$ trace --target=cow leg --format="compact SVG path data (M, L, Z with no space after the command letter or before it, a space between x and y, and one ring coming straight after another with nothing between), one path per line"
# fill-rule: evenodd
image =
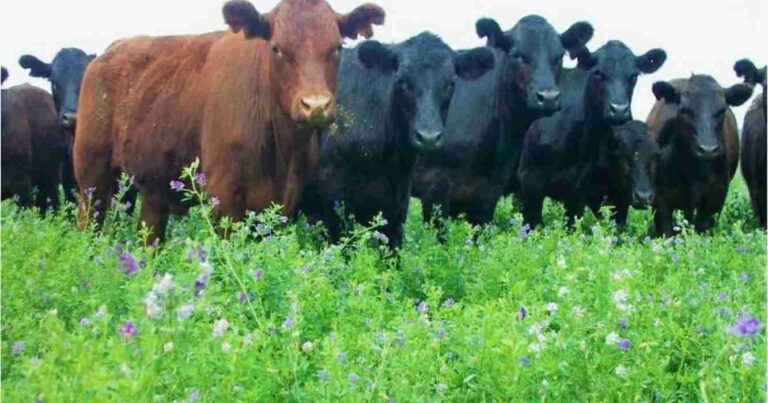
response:
M542 214L544 198L543 188L544 178L540 175L533 175L529 173L521 178L521 199L523 212L524 222L529 225L531 230L543 224Z
M655 237L664 236L673 236L672 215L672 211L662 200L658 200L654 207L654 227L651 235Z
M582 200L573 200L566 203L565 208L566 208L567 226L570 229L574 229L576 224L576 220L584 215L585 205Z
M147 241L150 245L154 245L163 242L165 238L165 234L170 210L170 204L168 198L163 194L146 192L142 192L142 206L140 215L139 226L140 230L144 225L151 230Z
M626 227L628 215L629 208L628 204L620 203L616 205L614 213L612 217L617 226L621 228Z
M720 189L716 189L708 195L704 197L697 211L695 223L696 232L703 233L711 231L716 226L716 215L720 213L724 205L727 194L727 188L722 188Z

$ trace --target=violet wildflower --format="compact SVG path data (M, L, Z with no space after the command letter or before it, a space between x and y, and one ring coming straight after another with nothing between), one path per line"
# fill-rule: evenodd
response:
M621 330L627 330L628 326L628 322L626 318L621 318L619 321L619 326Z
M89 187L84 190L84 192L85 196L90 199L94 194L96 189L95 187Z
M245 302L249 299L248 295L244 292L240 292L239 294L239 298L240 302L244 303Z
M293 328L294 324L293 317L292 315L288 315L288 317L284 320L282 324L282 328L285 330L289 330Z
M187 256L187 261L191 261L195 259L199 261L201 263L205 263L206 261L206 253L202 246L198 246L188 251Z
M204 263L200 265L202 269L200 273L195 282L195 289L198 291L202 290L212 275L213 269L210 265Z
M524 224L520 229L518 234L518 238L521 240L525 240L530 235L531 229L530 225L528 224Z
M448 387L447 385L443 383L440 383L436 385L436 390L438 393L443 394L448 391Z
M348 377L349 382L354 383L358 382L359 380L359 376L355 373L350 373Z
M749 279L749 275L745 272L741 272L739 276L739 280L744 283L746 283Z
M337 361L341 363L343 363L346 361L347 357L347 353L342 351L337 356Z
M721 292L719 295L719 299L722 301L724 301L728 300L729 296L730 295L726 292Z
M214 196L209 199L209 204L215 208L220 206L220 200L219 198Z
M762 325L758 319L754 317L746 317L740 316L737 322L727 328L727 333L732 336L745 337L752 337L756 336Z
M551 302L547 304L546 305L546 310L551 314L555 314L558 310L558 306L556 303L552 302Z
M129 276L135 274L138 270L139 265L133 255L126 251L123 251L120 255L118 259L119 263L119 268L123 271L125 275Z
M12 354L17 356L21 354L25 348L25 342L23 341L18 341L13 345L12 350Z
M418 306L417 308L420 313L427 313L429 310L427 303L425 301L421 301Z
M317 375L318 377L321 381L325 381L329 380L330 376L328 369L324 368L320 370L319 370Z
M198 185L205 186L207 182L207 180L206 175L202 172L198 172L195 176L194 180Z
M171 181L170 182L170 188L174 191L179 191L183 189L184 187L184 183L178 180L173 180Z
M518 319L521 320L525 319L527 315L527 311L525 307L521 307L518 312Z
M448 298L448 299L444 301L443 306L446 308L450 308L454 306L455 305L455 301L451 298Z
M260 281L263 280L264 276L264 271L261 269L257 269L254 273L253 275L256 281Z
M606 340L605 341L607 345L615 345L619 343L621 339L620 338L617 333L613 332L612 332L606 336Z
M303 343L301 348L303 352L308 353L312 351L314 347L313 343L310 341L306 341L308 342Z
M80 326L85 327L89 325L90 323L89 319L86 317L84 317L80 319L79 324Z
M177 318L179 321L183 321L187 319L193 314L195 309L195 305L193 303L189 303L184 305L183 305L177 309Z
M522 356L519 360L520 364L524 366L528 366L531 364L531 360L530 358L526 356Z
M119 333L121 337L125 340L129 339L136 336L138 332L135 322L131 320L129 320L124 323L120 329Z
M213 331L213 337L217 338L223 336L224 332L228 329L229 325L229 322L224 318L222 318L214 322Z
M189 392L187 398L187 402L197 402L199 399L199 393L198 389L194 388L191 388Z
M627 339L622 339L619 343L619 347L623 350L625 351L630 349L631 345L631 342Z
M621 376L619 377L624 377L628 375L629 370L625 365L621 364L617 366L614 371L616 375Z
M95 312L95 317L101 319L99 318L103 318L107 313L107 309L105 305L100 305L98 308L96 314Z
M435 334L438 338L442 338L444 337L446 333L444 328L443 327L439 327L439 328L435 330Z
M389 242L389 238L384 234L378 231L374 231L372 237L373 235L373 238L381 243L383 243L385 244Z
M745 366L749 366L753 364L755 362L756 358L751 352L747 352L742 355L742 361Z

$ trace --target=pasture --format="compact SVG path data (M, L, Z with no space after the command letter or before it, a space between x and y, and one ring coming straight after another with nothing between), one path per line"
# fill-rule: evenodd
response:
M72 203L46 216L4 200L2 207L2 401L207 401L688 401L763 401L766 395L765 284L766 236L756 226L741 175L737 175L714 234L700 235L684 224L674 238L646 239L651 211L632 211L626 231L588 214L572 232L564 228L562 206L547 201L543 216L549 224L530 233L521 227L520 206L507 197L498 207L492 226L473 228L462 219L447 222L445 242L440 244L435 226L422 224L420 203L413 199L406 224L404 247L397 257L382 245L376 222L356 228L336 246L323 243L318 231L300 220L286 224L274 211L248 217L241 223L227 224L231 236L222 239L212 225L212 208L201 188L181 190L205 204L170 222L166 244L159 248L146 245L147 231L137 230L138 214L129 217L122 204L108 210L103 231L76 231Z

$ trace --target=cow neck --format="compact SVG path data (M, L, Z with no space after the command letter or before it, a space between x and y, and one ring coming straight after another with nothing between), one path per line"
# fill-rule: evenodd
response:
M295 172L305 177L308 171L315 169L312 165L314 160L311 154L313 150L312 144L319 136L319 131L310 127L297 125L292 119L277 106L275 100L270 108L271 122L270 128L273 141L274 154L279 157L274 159L276 172L281 176L287 175L288 172ZM304 168L297 171L291 168L296 166Z
M494 119L498 119L497 131L497 152L495 156L497 180L502 182L503 186L513 192L517 190L517 171L525 135L537 116L518 100L525 98L517 92L516 87L502 78L501 85L497 86L497 96Z

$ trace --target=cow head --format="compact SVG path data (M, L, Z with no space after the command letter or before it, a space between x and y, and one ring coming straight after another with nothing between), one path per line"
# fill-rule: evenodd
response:
M583 48L593 35L593 27L587 22L577 22L561 35L542 17L534 15L523 18L509 31L503 32L496 20L485 18L477 21L476 30L479 37L487 39L487 46L498 48L507 54L503 81L512 85L517 98L515 102L524 108L547 117L561 108L561 93L558 85L562 67L563 57L566 51L572 54Z
M234 32L242 31L248 40L267 41L270 57L273 88L281 109L298 124L321 128L330 124L335 119L335 86L343 37L354 39L361 35L367 38L373 35L372 24L380 25L384 22L385 12L379 7L370 3L360 6L348 14L337 14L324 0L283 0L270 13L260 14L250 2L243 0L233 0L226 3L223 8L224 19Z
M88 55L82 50L75 48L65 48L58 52L51 63L46 63L31 55L25 55L20 58L19 63L22 67L29 70L29 74L33 77L48 79L51 83L52 94L58 114L58 121L63 128L73 132L76 124L80 88L85 69L96 55Z
M734 64L734 71L736 72L737 76L743 78L745 83L753 85L760 84L763 90L763 102L765 106L766 90L766 65L759 69L748 59L743 59Z
M645 209L652 203L654 196L654 186L659 155L659 149L646 123L634 120L613 128L613 136L615 144L612 157L613 165L617 170L615 174L620 186L620 190L627 193L621 196L630 202L635 209Z
M661 49L653 49L638 57L623 43L619 41L610 41L592 54L586 49L577 56L580 68L590 69L585 105L587 109L598 114L598 118L613 125L625 123L632 118L631 105L634 89L640 74L650 74L656 72L664 63L666 59L666 52Z
M676 138L689 147L692 154L699 158L706 159L716 158L724 153L725 147L723 133L723 127L730 106L740 106L751 97L753 89L751 85L741 83L724 90L712 77L704 75L693 75L689 80L662 81L654 83L652 89L656 98L674 107L674 116L668 124L673 124L677 133L682 134Z
M396 112L406 124L411 142L419 149L433 150L438 148L442 141L445 121L457 78L472 80L481 76L494 67L494 57L490 49L480 48L458 54L435 35L425 32L400 44L389 47L374 41L369 41L361 44L358 50L358 57L363 65L369 68L376 68L394 75L394 84L392 104Z
M7 79L9 75L9 74L6 68L4 67L0 67L0 84L4 83Z

